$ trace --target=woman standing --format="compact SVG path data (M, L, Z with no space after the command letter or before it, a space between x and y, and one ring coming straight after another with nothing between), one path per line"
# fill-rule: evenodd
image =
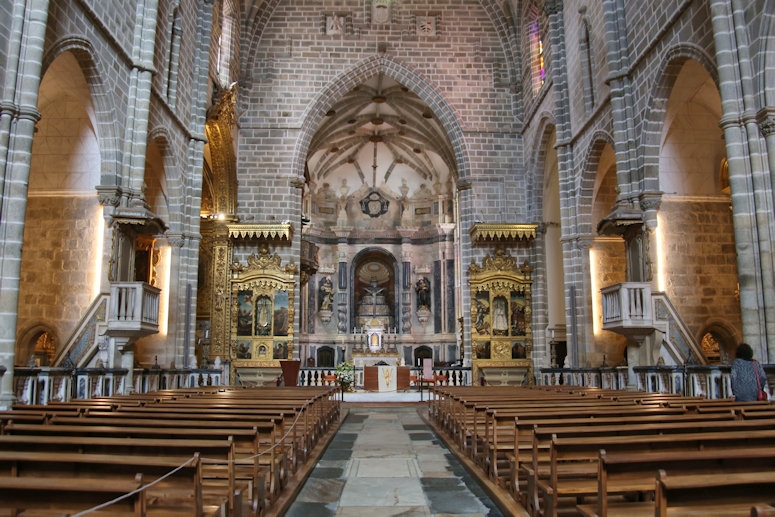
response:
M731 386L736 401L756 401L759 389L764 389L767 379L766 375L762 366L759 362L753 360L753 351L750 345L743 343L738 346L736 353L736 358L733 362L731 368Z

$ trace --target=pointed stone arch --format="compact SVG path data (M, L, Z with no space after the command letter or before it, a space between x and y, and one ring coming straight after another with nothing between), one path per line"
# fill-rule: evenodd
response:
M607 145L614 150L614 140L610 133L602 130L598 130L592 136L591 143L584 154L581 161L581 172L579 182L579 187L578 206L591 208L586 212L579 212L579 227L583 229L585 234L592 236L596 234L595 221L592 220L593 214L592 207L594 202L596 181L597 174L601 156Z
M643 122L643 129L639 148L643 150L641 171L641 175L638 179L640 183L640 190L646 192L654 192L659 191L659 164L661 144L662 127L667 111L667 107L672 89L685 62L690 59L697 61L709 74L718 89L719 85L719 79L714 59L698 46L689 44L682 44L669 49L665 54L658 68L658 74L648 98L644 104L649 107Z
M168 207L167 220L163 221L168 225L170 233L182 233L185 225L185 218L187 217L185 203L184 188L179 167L176 166L174 155L171 148L169 131L163 127L156 127L149 132L148 140L149 144L153 143L158 149L161 155L167 189Z
M121 187L122 183L120 172L121 150L118 137L119 133L115 108L116 100L104 80L106 74L103 66L98 57L98 53L89 41L83 38L71 37L56 42L46 53L43 60L42 76L54 60L64 52L69 51L73 54L80 66L90 91L96 120L95 128L99 145L101 160L101 176L100 185Z
M390 77L418 95L431 109L448 136L453 149L456 163L456 170L452 171L457 182L470 176L470 168L463 129L454 110L438 92L431 82L409 68L389 57L383 56L375 56L366 59L341 74L326 87L319 92L301 116L300 132L296 141L291 169L296 177L303 177L306 157L312 139L318 127L334 101L352 89L378 73L382 73Z

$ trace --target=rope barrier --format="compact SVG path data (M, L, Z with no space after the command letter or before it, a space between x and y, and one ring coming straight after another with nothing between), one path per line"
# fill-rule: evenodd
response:
M185 462L171 471L151 482L140 487L133 491L89 509L80 512L72 515L71 517L79 517L107 507L133 496L155 485L171 476L190 464L198 458L196 454Z

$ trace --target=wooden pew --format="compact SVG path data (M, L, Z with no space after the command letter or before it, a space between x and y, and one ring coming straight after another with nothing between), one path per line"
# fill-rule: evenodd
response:
M0 451L0 478L11 477L22 479L44 477L66 481L77 479L84 485L100 485L105 482L125 481L140 471L144 482L142 486L145 510L152 515L173 515L163 509L171 508L195 517L213 516L225 513L230 497L223 489L214 490L203 483L202 462L198 454L189 457L171 456L120 456L113 454L93 454L77 452L38 452L18 451ZM230 514L236 516L241 515L241 503ZM87 511L89 506L80 508Z
M493 456L504 454L509 463L509 472L501 484L506 484L518 502L527 505L528 491L528 477L536 470L541 468L542 458L548 463L551 438L554 434L575 430L588 429L587 433L616 434L619 429L626 429L628 433L635 434L656 433L663 428L667 429L692 431L703 426L707 423L719 422L738 423L733 412L724 414L718 413L710 415L686 414L664 415L638 415L611 417L587 417L572 415L561 417L514 419L514 442L509 447L498 441L493 444Z
M654 516L659 517L693 514L707 516L731 517L735 515L745 516L750 515L752 506L771 504L775 503L775 471L771 470L734 473L697 473L685 475L671 475L660 469L657 479Z
M118 463L123 457L130 458L134 456L192 456L197 452L204 464L225 466L228 478L226 491L230 501L230 509L238 505L234 495L243 491L238 485L235 478L235 464L234 443L232 438L222 439L204 439L148 438L135 438L123 436L100 436L78 435L73 436L51 435L21 435L8 434L0 436L0 451L14 451L37 452L44 454L66 452L114 455Z
M540 423L534 426L530 468L525 474L537 478L549 476L550 466L549 445L556 439L571 439L587 437L615 437L643 435L660 435L708 433L717 433L726 431L739 432L755 430L769 430L775 428L775 420L742 421L729 419L720 419L696 420L697 415L691 414L663 420L659 423L643 423L621 418L616 424L592 422L582 426L574 425L544 425ZM533 501L537 501L536 484L528 478L527 483L530 487L528 495Z
M51 516L57 517L99 506L128 494L132 495L118 501L105 512L92 512L93 515L124 517L146 517L148 513L145 492L139 489L143 484L142 475L138 474L134 478L110 480L94 479L90 481L80 478L63 479L47 476L30 476L24 477L0 476L0 515L29 515L34 512L35 517Z
M259 452L274 451L276 457L288 456L275 470L282 473L279 478L273 474L269 479L270 491L269 504L280 494L291 467L297 468L331 424L338 421L340 403L335 397L337 387L309 388L272 388L250 389L235 387L205 387L188 389L164 390L150 394L136 394L65 403L57 402L47 406L21 409L8 419L0 419L0 426L11 423L10 432L21 433L25 426L55 424L57 434L66 429L63 425L80 426L67 431L75 435L84 434L95 437L95 443L102 443L101 439L114 437L115 429L108 430L109 425L122 428L116 436L126 436L129 430L134 436L159 437L168 434L176 435L183 439L199 439L209 435L224 435L227 429L233 429L234 448L229 466L239 474L241 465L248 461L239 459L242 444L248 441L241 439L243 428L264 426L272 422L283 421L283 427L276 426L274 437L267 439L268 433L261 433ZM252 499L266 499L251 492ZM95 444L87 444L86 450L94 450ZM83 431L81 426L89 426L89 431ZM261 462L270 454L261 455ZM36 432L31 426L27 431ZM78 437L70 436L71 441Z
M596 503L578 505L577 509L584 516L634 517L654 514L655 472L661 469L668 471L672 474L691 475L701 475L708 472L723 473L729 475L745 472L765 470L775 470L775 446L703 450L684 450L637 452L616 452L600 451L597 480L598 484ZM622 496L634 493L649 502L634 502L625 500ZM752 503L759 500L748 503L744 510L749 510Z
M595 403L591 405L575 405L556 407L537 407L505 408L492 411L485 411L484 414L489 414L488 420L477 433L481 438L474 439L474 445L470 453L473 459L489 474L498 475L493 469L497 469L499 460L504 460L502 465L507 466L509 461L504 454L517 443L515 436L515 419L525 419L575 417L591 419L608 417L625 418L632 416L644 416L648 415L666 417L684 414L679 408L645 407L627 404L621 405L609 405L605 403ZM506 422L506 426L495 430L496 422L501 423Z
M253 419L257 421L273 421L279 417L283 426L278 431L278 435L284 438L285 448L291 468L295 470L297 464L306 459L307 451L314 447L320 434L315 433L306 405L302 403L271 404L267 408L263 402L245 406L214 406L210 404L178 404L170 401L169 403L139 407L119 408L112 412L88 412L86 416L96 416L111 418L111 414L131 415L137 418L184 419L205 418L209 420L221 420L225 421Z
M177 439L198 440L218 439L231 441L233 448L233 459L231 464L212 462L208 462L207 473L211 485L220 479L233 490L233 486L240 480L251 486L250 503L254 514L263 512L267 505L265 498L276 499L285 483L283 468L280 464L275 450L270 446L260 448L262 434L274 435L275 427L270 423L260 426L230 427L220 427L208 426L195 422L178 421L179 426L167 425L173 421L157 420L153 422L136 419L132 427L128 422L112 421L113 425L100 425L97 421L87 418L75 418L72 424L60 423L55 419L47 424L9 424L6 431L8 435L96 437L165 438L173 436ZM269 451L264 462L260 456L264 451ZM274 438L270 438L264 442L275 443ZM229 508L233 508L235 501L231 499Z
M662 435L645 435L566 438L553 438L550 450L549 476L542 476L540 469L533 474L537 498L528 502L534 513L540 512L547 517L554 517L557 513L560 497L573 497L577 498L597 495L598 487L597 475L599 451L604 449L610 452L635 451L649 452L666 451L713 450L728 448L749 448L767 446L775 439L775 430L747 430L741 431L703 432ZM544 505L539 509L541 499Z

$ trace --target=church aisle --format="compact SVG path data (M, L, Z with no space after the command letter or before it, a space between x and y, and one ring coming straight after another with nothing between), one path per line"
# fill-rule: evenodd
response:
M339 430L286 514L290 517L368 516L373 517L403 516L408 517L451 516L474 516L502 517L502 513L446 447L437 438L417 413L417 406L380 407L353 407Z

